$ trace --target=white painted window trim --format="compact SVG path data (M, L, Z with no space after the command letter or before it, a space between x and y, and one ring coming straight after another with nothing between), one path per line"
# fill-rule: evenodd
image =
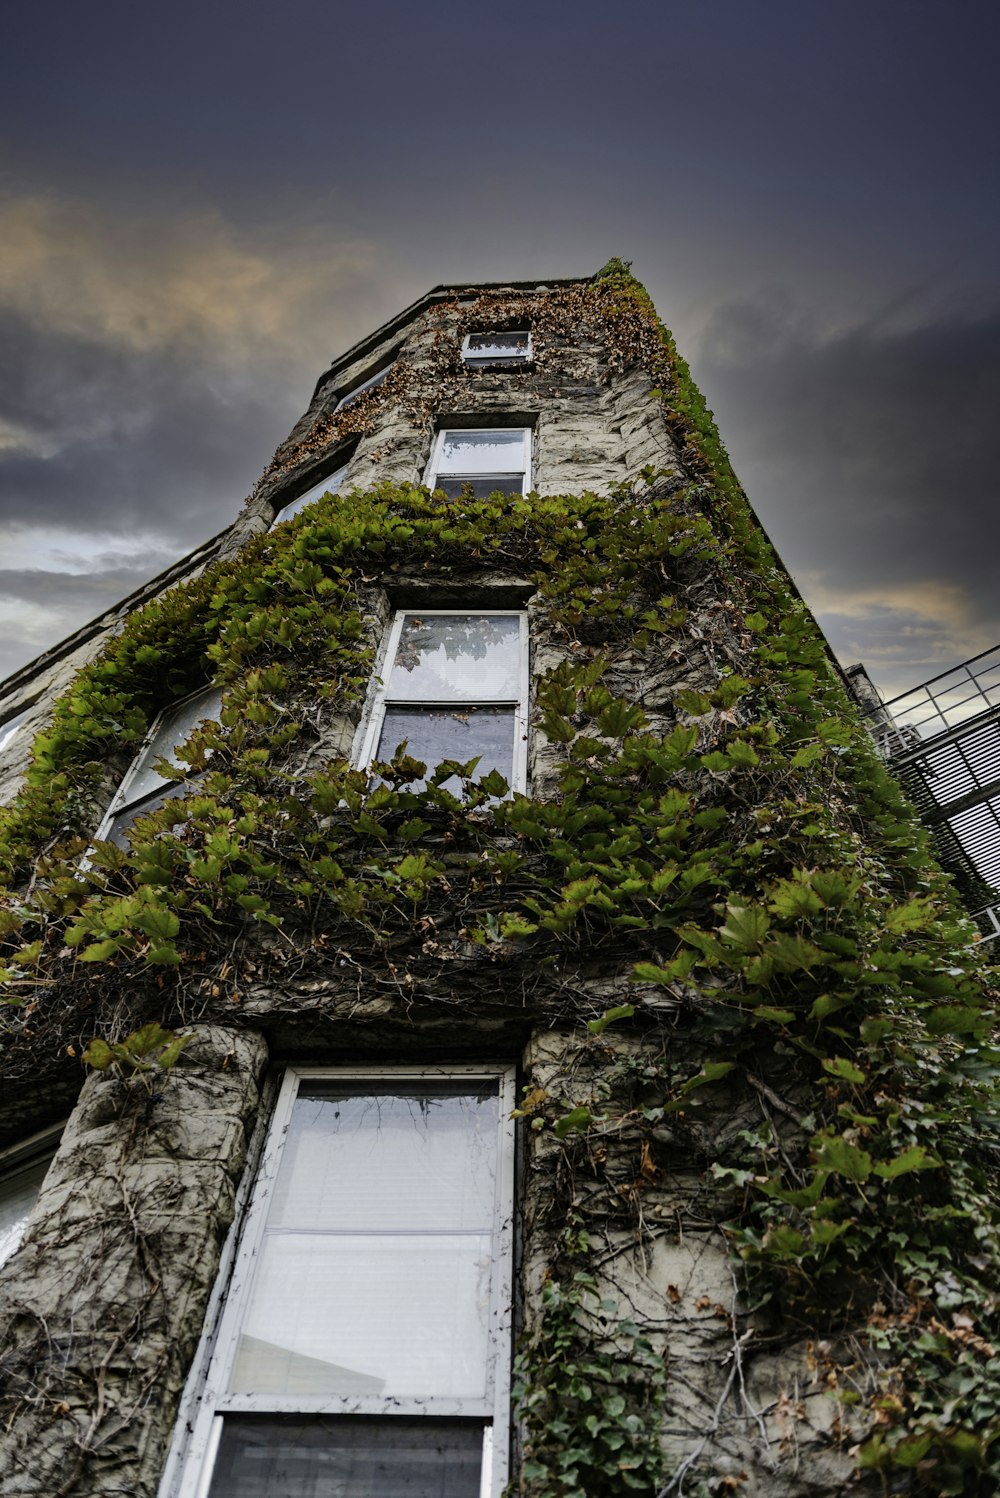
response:
M500 1498L508 1479L513 1279L514 1146L515 1072L514 1066L460 1064L445 1066L293 1067L285 1072L234 1254L234 1263L207 1370L198 1396L187 1396L181 1415L187 1447L161 1482L160 1498L207 1498L225 1413L281 1414L372 1415L388 1420L406 1415L430 1419L458 1416L484 1421L482 1498ZM432 1400L379 1399L321 1396L230 1395L224 1392L253 1285L253 1271L262 1246L268 1210L298 1090L303 1081L451 1081L495 1080L498 1084L497 1172L494 1211L494 1271L491 1288L487 1398L483 1400Z
M478 433L519 432L522 438L524 484L521 493L528 494L532 488L532 466L533 462L532 429L527 427L504 426L499 427L465 428L443 427L437 432L423 478L424 485L431 490L435 488L445 439L454 432ZM459 479L468 478L470 482L478 476L445 473L440 476L447 479ZM522 469L499 470L499 475L518 473Z
M388 686L405 618L414 615L424 618L445 617L459 618L490 617L509 617L519 619L518 698L483 695L473 700L462 700L462 707L511 706L514 710L514 744L510 791L526 794L528 758L527 747L530 680L530 645L527 610L495 609L484 606L455 609L410 607L396 612L391 625L381 663L381 674L375 678L376 688L362 723L360 746L356 760L359 769L367 769L375 757L387 705L425 707L431 710L459 705L455 698L436 700L409 698L399 695L389 695Z
M495 329L483 330L467 333L463 340L461 353L462 361L473 368L479 365L515 365L530 362L533 356L532 334L530 329L515 328L507 330ZM523 334L526 339L526 346L524 350L494 355L485 355L471 348L471 340L475 337L504 336L518 336Z
M95 835L95 840L107 839L116 817L133 804L128 795L129 788L143 766L145 754L156 738L162 720L166 715L187 703L220 692L218 687L206 686L175 700L158 713L145 736L108 807ZM168 790L176 782L164 781L164 788ZM218 721L206 713L203 721ZM149 795L150 801L155 793L151 791Z

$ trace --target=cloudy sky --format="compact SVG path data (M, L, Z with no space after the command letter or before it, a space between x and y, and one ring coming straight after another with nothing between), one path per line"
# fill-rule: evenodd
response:
M488 7L448 0L286 1L178 0L159 8L128 0L15 7L5 19L0 83L0 676L10 672L227 523L309 397L317 375L335 355L436 282L590 274L614 253L632 260L705 391L754 504L845 664L861 658L889 695L1000 641L996 504L1000 458L1000 212L995 71L1000 29L996 3L847 0L513 0Z

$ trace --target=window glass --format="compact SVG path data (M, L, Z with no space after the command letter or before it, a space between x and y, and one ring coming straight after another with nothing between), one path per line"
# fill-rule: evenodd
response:
M6 1262L20 1246L30 1216L54 1152L54 1148L45 1152L43 1156L0 1177L0 1265Z
M463 357L466 363L473 365L483 364L523 362L531 357L530 333L526 330L507 332L492 332L474 333L467 336L463 346Z
M482 1426L473 1422L397 1418L390 1422L359 1419L233 1419L225 1421L210 1498L479 1498L482 1439Z
M26 719L28 710L25 709L0 723L0 753L9 745L17 731Z
M482 1397L485 1393L498 1108L496 1085L471 1091L426 1084L399 1093L369 1086L352 1091L308 1090L296 1099L231 1383L233 1392L376 1394L385 1397Z
M489 474L519 471L524 472L524 436L520 429L493 429L489 430L451 430L443 433L438 468L439 474Z
M515 709L471 706L457 709L399 707L387 705L375 759L379 761L389 760L405 741L408 756L427 765L427 775L448 758L465 764L478 757L473 779L478 781L495 769L511 784L513 780ZM443 782L444 788L454 794L460 793L461 781L453 775ZM427 782L421 780L408 783L411 789L420 790Z
M481 701L486 698L515 699L519 693L520 647L520 617L508 615L406 615L404 619L388 685L389 696L400 699L436 701Z
M349 465L345 462L336 470L280 509L275 515L272 526L292 518L309 505L327 493L336 494L340 488Z
M124 848L128 847L127 830L139 815L154 809L170 798L190 794L192 781L178 782L166 780L155 769L155 762L159 757L183 768L177 751L202 721L217 721L221 712L222 690L213 688L183 700L165 711L157 721L151 736L140 753L132 770L123 782L112 806L104 837Z
M344 395L337 404L335 410L339 411L345 408L355 401L362 394L379 386L387 377L393 365L390 363Z

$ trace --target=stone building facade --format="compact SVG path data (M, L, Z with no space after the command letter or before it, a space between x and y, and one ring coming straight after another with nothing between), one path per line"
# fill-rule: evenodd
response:
M952 975L936 996L928 1044L972 1045L984 999L959 914L911 827L851 717L835 667L729 472L710 419L638 283L616 262L594 280L437 288L335 363L232 526L131 601L0 687L4 978L10 999L1 1105L8 1258L0 1270L0 1495L347 1498L598 1495L950 1491L953 1471L987 1472L988 1456L960 1450L961 1411L938 1417L899 1382L907 1346L937 1317L948 1356L959 1324L901 1253L890 1271L878 1235L943 1211L949 1124L930 1140L895 1088L888 1012L923 1024L927 973ZM962 1356L984 1359L988 1332L972 1311ZM967 1314L976 1270L966 1264L957 1304Z

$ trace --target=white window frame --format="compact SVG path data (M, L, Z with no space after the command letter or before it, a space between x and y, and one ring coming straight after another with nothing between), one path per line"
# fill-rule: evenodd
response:
M473 368L507 365L516 365L530 362L533 356L532 334L530 329L492 329L475 331L466 334L462 342L461 356L464 363ZM524 337L526 341L524 350L494 355L485 355L471 348L472 338L486 338L491 337Z
M423 482L432 491L437 485L438 471L446 438L457 432L468 434L518 432L522 439L524 485L520 492L527 495L532 487L532 471L533 455L531 426L502 426L498 427L442 427L436 434L429 461L425 470ZM465 481L472 482L484 475L443 473L441 477L451 481ZM522 470L507 470L511 475ZM496 476L505 477L502 471Z
M327 493L337 494L350 465L350 457L346 459L325 477L314 484L301 494L285 503L274 515L269 530L295 517L311 504Z
M385 380L396 363L395 354L390 360L379 368L370 376L345 392L339 399L334 409L334 414L344 409L364 393L375 388Z
M47 1169L55 1155L66 1124L65 1120L39 1131L0 1152L0 1197L6 1186L15 1182L18 1176L44 1161ZM0 1261L0 1271L17 1251L23 1239L23 1232L21 1237L9 1246Z
M188 1409L186 1450L161 1483L160 1498L208 1498L225 1414L347 1416L446 1418L458 1416L483 1422L481 1498L500 1498L508 1479L513 1279L513 1252L515 1067L504 1065L458 1064L451 1066L290 1067L284 1075L235 1253L233 1270L206 1374L197 1395L181 1404ZM497 1171L494 1216L494 1272L492 1277L486 1398L479 1400L318 1395L230 1394L225 1390L254 1283L253 1269L261 1251L267 1217L299 1085L312 1081L400 1083L472 1081L498 1081Z
M208 686L177 699L161 711L154 720L108 807L95 835L97 840L108 840L116 818L140 799L144 802L148 799L150 811L156 809L153 799L155 792L151 791L141 798L129 799L130 786L146 766L147 753L157 737L162 720L167 713L197 699L221 696L221 688ZM164 795L174 785L182 782L163 780ZM207 710L200 722L219 722ZM187 736L172 747L177 748L191 735L192 729ZM157 757L169 757L165 754Z
M530 643L527 610L492 608L484 606L455 609L411 607L397 610L388 634L373 697L363 729L356 763L360 769L368 769L375 757L387 706L406 706L439 710L460 706L469 707L505 706L514 708L514 739L510 792L527 793L527 743L530 680L529 661ZM519 619L518 698L483 695L473 700L445 699L435 700L411 698L389 693L389 683L405 619L410 617L437 618L509 617Z

